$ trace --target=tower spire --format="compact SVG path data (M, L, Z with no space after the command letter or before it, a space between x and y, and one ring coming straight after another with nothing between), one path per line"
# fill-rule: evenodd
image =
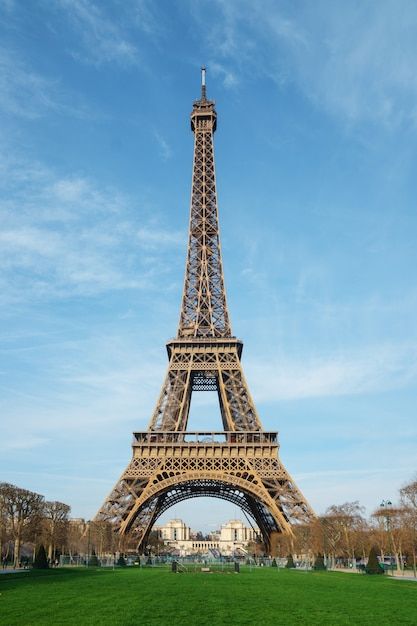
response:
M202 101L206 101L206 67L202 65L201 70L201 99Z
M194 134L194 152L188 251L182 303L178 333L178 337L231 337L231 330L229 316L226 300L219 233L213 138L217 123L217 116L214 102L206 99L205 66L201 69L202 90L201 99L194 102L191 114L191 128Z

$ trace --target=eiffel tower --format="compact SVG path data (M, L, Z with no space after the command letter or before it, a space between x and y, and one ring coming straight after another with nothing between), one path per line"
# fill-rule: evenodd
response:
M139 552L145 546L151 529L158 517L174 504L189 498L208 496L224 499L237 505L254 521L260 530L266 551L270 553L279 534L293 535L292 524L307 523L314 517L314 512L279 459L277 432L264 432L241 366L242 342L232 334L224 284L219 233L213 140L217 119L214 102L206 98L205 68L202 68L201 97L194 102L191 114L191 128L194 134L194 153L188 250L181 310L177 336L166 344L169 362L165 380L147 431L133 433L133 458L97 514L95 521L109 521L121 537L134 535ZM224 432L192 432L186 431L192 392L217 391Z

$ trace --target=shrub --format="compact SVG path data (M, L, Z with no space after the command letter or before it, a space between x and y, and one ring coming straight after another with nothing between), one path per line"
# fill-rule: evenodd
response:
M123 556L124 555L120 555L117 562L117 565L121 567L126 567L126 562Z
M324 557L323 555L319 553L316 558L315 561L313 568L318 571L327 569L324 561Z
M93 550L89 560L88 565L91 566L95 567L99 566L99 562L96 554L94 550Z
M372 546L368 558L368 562L364 571L368 574L384 574L384 571L378 560L377 552L376 547Z
M33 568L36 569L48 569L49 567L45 549L42 543L36 551L35 558L35 559L33 563Z
M277 563L275 558L273 558L271 565L271 567L277 567Z
M285 567L288 568L295 568L295 565L292 554L289 554L287 558L287 562Z

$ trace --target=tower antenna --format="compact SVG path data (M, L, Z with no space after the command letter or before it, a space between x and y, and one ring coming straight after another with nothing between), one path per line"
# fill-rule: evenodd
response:
M203 66L201 68L201 98L204 102L206 99L206 68L207 67Z

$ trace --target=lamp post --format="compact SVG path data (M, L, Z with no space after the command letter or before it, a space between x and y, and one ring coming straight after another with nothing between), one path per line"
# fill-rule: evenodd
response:
M392 545L391 530L391 520L389 511L391 510L392 506L392 502L389 500L381 500L380 507L383 511L383 516L385 520L385 527L387 534L388 542L388 546L390 550L390 542ZM391 564L391 558L390 560L390 566Z

